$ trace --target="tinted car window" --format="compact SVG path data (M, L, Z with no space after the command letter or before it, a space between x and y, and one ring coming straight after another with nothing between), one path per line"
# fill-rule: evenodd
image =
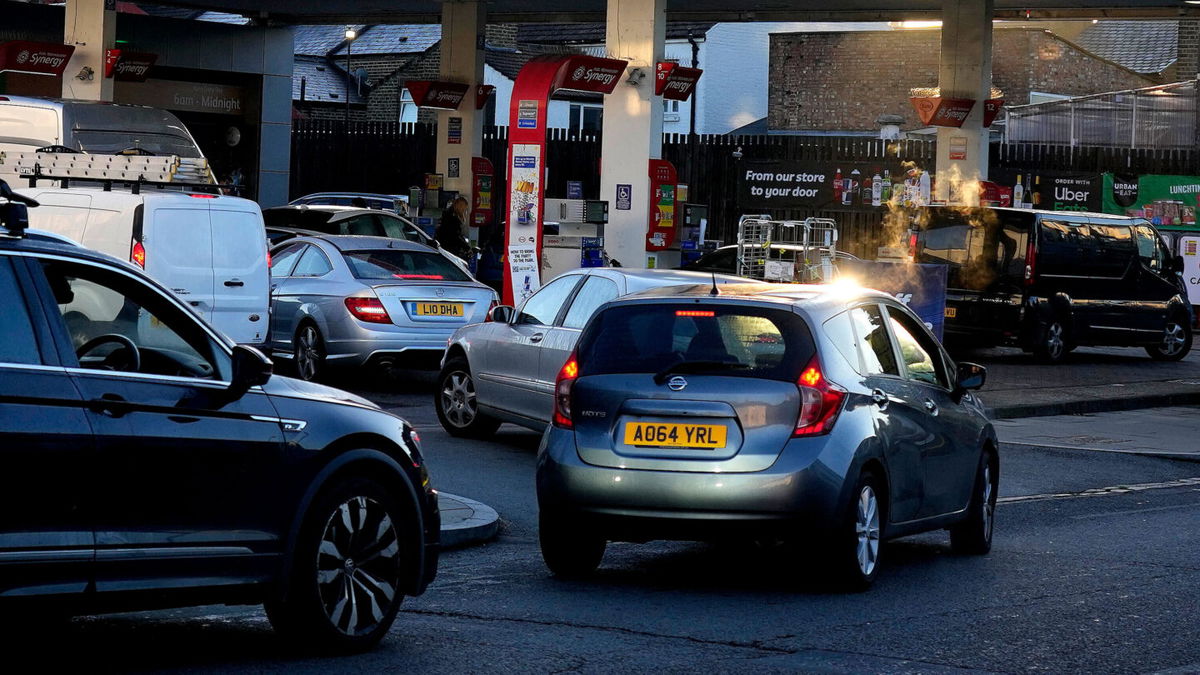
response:
M282 249L273 256L270 270L271 276L278 277L285 277L290 276L292 270L306 246L303 244L293 244Z
M695 261L694 266L704 268L712 268L732 272L736 272L735 266L736 260L736 247L724 250L719 250L705 255Z
M609 301L618 297L619 291L616 283L609 279L597 276L589 276L575 297L563 321L563 326L571 328L582 328L600 306Z
M948 388L944 364L942 361L940 351L924 331L917 327L910 317L897 310L888 309L889 317L892 329L897 341L905 368L906 378Z
M686 305L643 304L611 307L598 314L581 338L578 354L581 376L620 373L656 373L673 364L693 362L696 369L680 369L679 372L718 372L722 375L753 377L794 381L815 353L812 337L803 319L791 311L735 305Z
M329 226L329 220L335 214L328 212L297 208L264 209L263 214L266 227L286 227L303 229L330 234L335 233L333 228Z
M38 364L41 360L32 324L27 311L25 298L17 285L14 271L7 257L0 257L0 313L4 318L4 329L0 331L0 363Z
M858 351L863 363L864 375L899 375L900 373L889 336L880 309L877 305L867 305L850 310L849 315L854 326Z
M578 275L570 275L555 279L532 295L521 308L516 323L524 323L546 325L552 325L562 307L580 278Z
M918 262L948 265L948 287L985 290L998 281L1007 280L1011 282L1023 278L1031 215L990 209L963 210L934 210L918 235L916 258Z
M1097 255L1092 267L1092 276L1120 277L1124 275L1137 251L1130 226L1121 224L1094 222L1089 226Z
M427 239L418 232L416 227L398 218L380 214L376 216L386 236L420 243L424 243Z
M823 325L823 329L830 341L851 366L860 374L864 374L864 367L858 351L858 346L851 317L849 312L843 312L827 320Z
M325 254L316 247L310 245L304 252L291 276L300 277L315 277L325 275L333 269Z
M119 341L109 340L87 349L81 349L90 341L102 336L117 335L132 341L139 351L141 363L136 372L213 379L229 377L229 358L203 330L197 322L152 288L117 273L90 266L48 260L43 265L47 281L53 293L70 339L80 358L80 367L93 369L133 371L127 350Z
M364 214L350 217L337 222L340 234L351 235L382 236L386 236L385 230L374 215Z
M386 249L344 252L343 257L356 278L376 280L385 279L427 280L469 281L470 277L438 253Z

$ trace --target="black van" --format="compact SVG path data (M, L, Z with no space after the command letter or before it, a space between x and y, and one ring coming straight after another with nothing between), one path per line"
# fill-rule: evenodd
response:
M1061 362L1076 345L1143 346L1153 359L1174 361L1186 356L1192 344L1192 311L1180 273L1183 261L1171 255L1158 232L1146 220L1092 213L1038 211L1002 208L929 207L920 215L912 242L915 262L948 264L948 282L945 331L947 341L981 346L1014 345L1035 353L1049 363Z

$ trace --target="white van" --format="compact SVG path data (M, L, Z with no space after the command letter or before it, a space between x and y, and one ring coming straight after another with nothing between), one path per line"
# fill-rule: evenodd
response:
M173 114L164 110L143 106L19 96L0 95L0 152L13 151L27 152L50 146L63 146L77 152L101 155L111 155L134 149L139 149L160 156L172 155L184 158L202 158L203 154L185 125ZM15 190L26 184L14 175L1 175Z
M29 209L30 227L63 235L85 246L141 266L146 272L194 307L198 313L236 342L254 344L266 342L269 323L269 277L266 236L261 211L255 202L237 197L143 187L139 193L86 187L17 187L13 189L41 203L39 207Z

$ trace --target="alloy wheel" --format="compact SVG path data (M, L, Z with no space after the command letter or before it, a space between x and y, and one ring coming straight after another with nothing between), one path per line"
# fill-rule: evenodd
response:
M310 325L304 327L297 338L297 342L295 350L295 359L297 371L301 378L308 381L315 377L320 359L319 346L319 337L315 328Z
M441 394L441 403L446 418L457 427L465 428L473 422L477 414L477 400L472 378L469 374L461 371L454 371L444 379Z
M1161 350L1164 356L1174 356L1182 351L1186 342L1186 336L1185 329L1175 321L1170 321L1165 327Z
M1057 321L1053 321L1047 328L1045 340L1046 352L1051 359L1056 360L1062 357L1065 351L1065 343L1062 324Z
M863 576L868 577L872 574L877 564L880 533L878 502L873 488L869 485L864 485L861 490L856 505L857 511L855 529L857 540L857 559L860 572Z
M398 531L386 509L374 499L355 495L334 510L326 524L317 554L317 575L318 591L325 614L336 630L347 636L357 636L371 632L385 619L397 598L400 576Z

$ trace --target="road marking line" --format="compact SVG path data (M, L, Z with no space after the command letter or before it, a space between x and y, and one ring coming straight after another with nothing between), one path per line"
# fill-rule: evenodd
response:
M1200 456L1195 452L1178 452L1154 449L1116 448L1106 448L1064 445L1045 443L1034 443L1019 441L1002 441L1002 445L1010 445L1041 449L1098 452L1168 458L1177 457L1187 459L1195 459ZM1132 440L1129 442L1137 442Z
M1024 502L1068 499L1086 497L1106 496L1158 489L1165 489L1194 486L1200 485L1200 477L1195 477L1163 482L1113 486L1098 488L1093 488L1077 492L1003 497L998 499L997 503L1019 503Z
M1141 513L1182 509L1200 507L1200 503L1194 503L1190 504L1185 504L1155 507L1117 511L1113 511L1072 516L1073 519L1087 519L1119 515L1125 515Z

